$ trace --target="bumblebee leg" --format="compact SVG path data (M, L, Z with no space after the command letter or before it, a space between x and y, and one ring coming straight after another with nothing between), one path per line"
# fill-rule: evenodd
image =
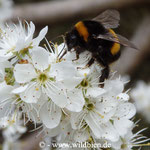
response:
M79 67L76 69L85 69L89 67L94 63L95 59L93 58L91 58L88 63L87 63L85 67Z
M99 62L103 67L103 68L101 72L102 72L102 73L99 79L100 85L99 85L102 89L104 87L104 83L105 79L108 79L110 70L109 68L109 64L103 55L104 54L99 54L98 56L96 55L95 57L98 63Z
M107 66L102 70L102 74L99 80L100 82L101 83L103 84L100 84L100 87L103 88L104 87L104 83L102 83L106 80L104 79L108 79L110 70L109 71L109 66Z
M92 57L86 65L85 68L88 68L89 67L94 63L95 59L93 58Z
M79 59L79 54L85 51L84 50L84 49L80 48L82 47L77 47L75 48L76 54L76 59L75 59L71 61L75 61Z
M76 52L76 58L71 61L75 61L79 59L79 54L81 53Z

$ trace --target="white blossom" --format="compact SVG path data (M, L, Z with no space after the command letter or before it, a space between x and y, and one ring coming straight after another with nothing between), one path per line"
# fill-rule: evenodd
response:
M44 134L44 138L48 139L47 143L52 144L51 138L56 137L57 141L55 142L66 143L72 143L85 142L92 144L99 142L101 144L108 142L112 144L112 149L119 150L130 150L133 146L150 140L141 135L139 138L139 134L142 130L134 134L132 130L135 125L132 119L136 113L136 107L129 101L130 97L128 93L124 88L126 82L120 77L114 77L115 72L111 72L109 78L104 83L104 88L100 88L100 84L99 80L101 75L102 68L96 61L89 67L85 67L91 58L91 53L86 51L80 54L79 59L76 59L76 53L74 49L66 54L61 60L60 58L63 52L67 50L65 43L58 45L51 42L49 43L45 36L47 32L47 27L41 30L38 36L34 39L35 26L32 22L23 24L20 20L18 25L6 25L6 27L1 28L0 51L0 124L4 129L3 135L7 139L4 144L5 149L14 141L16 142L20 136L26 131L22 124L26 125L30 121L35 124L33 131L40 129L39 134ZM146 106L149 107L147 99L149 98L148 89L147 87L147 94L144 93L146 86L143 84L142 88L138 88L132 91L131 94L133 99L143 98L144 103L139 103L142 107L137 106L143 110ZM44 37L46 40L46 44L41 48L40 43ZM16 134L17 131L20 134Z
M19 24L17 25L8 25L5 27L1 28L1 34L2 38L0 40L0 58L6 60L13 59L12 63L16 62L19 58L20 59L25 56L29 54L31 49L35 47L38 47L40 42L45 36L47 32L48 28L48 27L43 28L40 32L38 36L36 38L32 37L34 36L35 29L35 25L31 22L30 23L26 22L23 24L19 19ZM27 25L27 29L26 27Z
M16 150L20 148L20 144L17 140L21 137L20 136L26 132L26 128L27 127L23 126L23 121L21 119L21 113L16 113L16 112L10 115L0 119L0 127L2 130L3 137L4 139L3 146L3 150L7 150L11 149Z
M15 111L17 113L19 112L20 114L20 110L21 108L21 112L24 114L24 118L28 116L28 120L27 121L24 119L24 123L25 125L28 121L32 121L31 120L35 123L38 123L40 121L38 117L39 117L37 110L41 102L40 103L40 99L39 102L38 106L37 104L31 104L25 103L25 102L21 100L20 96L13 91L17 90L11 85L6 85L8 84L4 81L5 82L0 83L0 96L1 94L0 101L0 118L6 117L10 115Z
M116 150L132 150L132 148L141 149L138 147L142 147L143 145L141 144L150 140L150 139L145 136L144 137L141 133L145 130L146 130L146 128L142 129L135 133L133 133L133 128L135 128L135 125L132 125L128 130L126 134L122 137L120 135L120 139L116 142L111 143L113 149ZM147 146L150 144L144 144L145 146L148 145Z
M98 92L101 94L96 97L92 97L93 95L93 91L92 93L91 91L92 95L85 95L85 100L86 102L82 111L78 113L72 113L71 120L72 125L73 129L80 129L85 128L88 126L91 130L96 138L105 138L109 140L116 141L118 140L120 135L124 135L132 125L134 123L128 119L130 119L134 116L136 111L134 105L130 103L126 102L123 101L125 101L123 96L121 100L119 100L119 95L122 94L123 90L123 84L118 78L116 81L110 80L108 84L107 81L103 90L101 88L102 92L97 91L98 94ZM107 87L108 85L109 83L109 87ZM123 124L122 126L122 122L124 122ZM115 86L113 85L116 84ZM113 86L113 91L112 89ZM96 93L96 88L95 91Z
M131 93L131 98L133 99L138 112L139 112L146 118L149 123L150 121L150 115L149 117L150 109L150 85L145 83L144 81L139 81L136 85L136 87L131 90L130 95Z
M55 127L59 124L61 118L62 110L60 110L65 108L71 111L81 111L84 104L84 100L82 95L82 91L74 88L82 81L81 77L76 76L76 70L74 66L69 62L65 61L59 62L54 61L50 63L51 59L51 53L52 55L52 60L54 54L47 51L43 48L40 47L33 49L31 57L31 63L23 64L16 64L14 70L15 81L23 85L14 90L13 92L20 95L20 97L24 102L29 103L38 103L39 97L40 99L41 94L45 94L47 97L46 101L45 99L45 104L41 107L40 114L41 119L46 126L50 128L54 128Z

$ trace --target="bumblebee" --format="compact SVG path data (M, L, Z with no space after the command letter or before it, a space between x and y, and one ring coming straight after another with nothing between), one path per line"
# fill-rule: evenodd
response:
M92 57L84 68L89 67L96 61L103 67L102 73L99 80L100 82L100 86L103 87L105 79L108 79L110 70L109 65L114 62L120 57L121 53L120 49L120 45L127 46L132 48L137 49L136 46L124 37L115 33L112 29L118 27L119 25L120 15L118 11L114 10L107 10L105 11L95 18L91 20L86 20L77 22L70 32L67 32L65 36L65 41L69 52L73 47L76 52L76 60L78 59L80 54L85 51L87 51L91 52L92 56ZM61 58L65 55L66 51L62 54Z

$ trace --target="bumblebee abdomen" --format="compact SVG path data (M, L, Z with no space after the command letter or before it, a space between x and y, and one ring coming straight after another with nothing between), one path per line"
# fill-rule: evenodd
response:
M115 43L115 41L112 45L111 49L110 50L110 51L112 55L116 55L120 50L120 44L119 43ZM116 33L111 29L109 29L109 31L116 39L117 41L118 39Z

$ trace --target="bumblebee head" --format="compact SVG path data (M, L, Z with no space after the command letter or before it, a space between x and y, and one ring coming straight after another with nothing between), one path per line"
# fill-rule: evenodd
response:
M78 40L76 35L73 29L71 32L67 32L66 35L66 43L68 48L68 52L69 51L73 48L77 46L77 40Z

